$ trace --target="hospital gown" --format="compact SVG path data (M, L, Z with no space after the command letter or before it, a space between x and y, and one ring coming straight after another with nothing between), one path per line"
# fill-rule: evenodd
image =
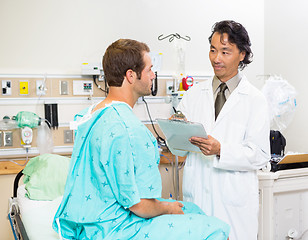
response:
M164 215L147 219L139 217L128 209L142 199L159 198L161 194L161 179L158 167L160 158L156 140L151 133L134 114L130 106L122 102L113 102L112 104L91 114L89 108L75 116L83 123L79 125L76 134L70 169L66 184L64 196L54 219L53 226L56 231L59 231L64 239L96 239L115 240L120 239L124 240L133 239L151 240L174 239L213 239L217 240L226 239L229 233L229 226L216 218L205 215L200 208L191 203L184 203L184 215Z

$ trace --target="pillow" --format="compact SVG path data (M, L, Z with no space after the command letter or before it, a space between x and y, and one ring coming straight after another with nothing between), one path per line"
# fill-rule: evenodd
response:
M30 159L23 171L24 176L23 180L26 186L25 187L27 191L26 195L29 199L36 200L53 200L58 197L63 195L70 161L70 158L54 154L44 154Z

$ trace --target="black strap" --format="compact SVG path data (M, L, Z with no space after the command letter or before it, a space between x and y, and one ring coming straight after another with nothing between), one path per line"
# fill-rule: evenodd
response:
M23 175L22 170L23 172L23 168L16 176L14 180L13 195L13 197L17 197L17 189L19 184L18 184L20 179Z

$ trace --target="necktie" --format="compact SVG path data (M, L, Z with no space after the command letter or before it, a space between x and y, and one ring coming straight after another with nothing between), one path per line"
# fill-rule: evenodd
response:
M226 98L224 93L227 88L228 88L226 84L227 83L221 83L220 86L220 90L217 94L217 96L215 102L215 121L217 117L223 106L226 101Z

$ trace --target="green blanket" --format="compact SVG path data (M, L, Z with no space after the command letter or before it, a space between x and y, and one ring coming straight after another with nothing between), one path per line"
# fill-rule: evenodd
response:
M30 159L23 171L24 176L23 180L26 185L25 187L27 191L27 198L34 200L53 200L58 197L63 195L70 161L70 158L54 154L44 154Z

